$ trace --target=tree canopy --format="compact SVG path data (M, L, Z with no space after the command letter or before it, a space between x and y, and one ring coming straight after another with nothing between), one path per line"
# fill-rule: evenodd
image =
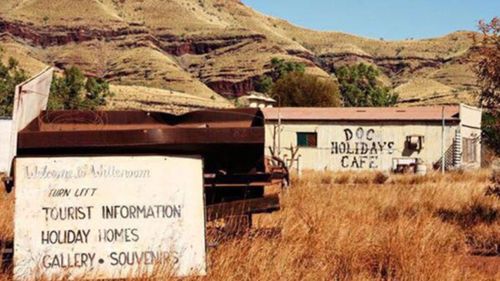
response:
M286 106L297 107L301 106L310 107L332 107L341 105L339 94L339 89L337 84L333 79L320 77L299 72L292 72L277 80L274 84L270 92L273 97L278 98L281 106Z
M396 104L398 99L398 95L392 92L390 88L383 86L378 79L379 71L373 66L361 63L351 66L344 66L339 68L335 73L339 82L340 90L344 106L349 107L367 107L372 106L376 107L381 106L392 106Z

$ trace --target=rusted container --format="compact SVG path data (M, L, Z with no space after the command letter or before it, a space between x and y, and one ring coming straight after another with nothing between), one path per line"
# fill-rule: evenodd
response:
M137 155L159 154L168 155L202 155L204 162L204 180L206 203L218 208L208 212L209 218L223 217L226 207L220 203L234 202L244 213L271 211L279 209L279 200L274 196L272 200L264 198L264 187L273 183L280 183L289 176L285 168L280 165L276 166L264 156L265 135L263 113L258 109L225 109L221 110L195 111L179 116L156 112L132 111L106 111L94 112L72 111L51 111L43 112L18 134L18 157L30 156ZM253 199L269 200L265 202ZM244 202L254 202L249 205ZM252 208L253 204L258 207Z

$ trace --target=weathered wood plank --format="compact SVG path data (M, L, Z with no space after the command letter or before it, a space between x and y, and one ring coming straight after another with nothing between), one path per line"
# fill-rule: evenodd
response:
M253 199L233 201L232 202L220 203L212 205L207 206L206 209L207 220L213 220L230 216L246 215L250 214L259 213L263 213L276 211L280 209L280 202L279 195L275 194L266 197Z

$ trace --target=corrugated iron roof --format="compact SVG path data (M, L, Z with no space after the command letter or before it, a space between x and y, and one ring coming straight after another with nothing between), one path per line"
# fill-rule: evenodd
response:
M333 107L328 108L296 107L268 108L262 109L265 119L270 120L277 120L279 115L282 120L307 121L336 121L347 120L370 121L442 121L442 112L443 106L426 106L424 107ZM444 107L444 114L445 120L459 121L459 105L449 105Z

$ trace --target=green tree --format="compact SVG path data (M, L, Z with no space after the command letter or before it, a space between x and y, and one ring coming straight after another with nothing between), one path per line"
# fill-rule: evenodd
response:
M94 78L92 77L87 79L85 86L86 94L86 99L91 103L91 107L95 108L99 106L106 105L106 98L114 95L110 91L108 82L101 78Z
M393 93L389 87L384 87L378 79L379 71L372 66L361 63L356 65L340 67L335 73L339 82L343 102L345 107L392 106L397 103L398 97L397 93Z
M296 72L301 73L305 73L305 65L299 62L287 61L285 59L275 58L271 58L271 70L270 72L259 77L255 84L255 90L259 92L265 93L269 93L273 85L276 81L290 73Z
M497 111L487 111L483 112L482 119L482 134L487 145L494 151L496 155L500 155L500 116Z
M3 57L3 51L0 47L0 116L11 116L12 114L15 90L15 86L26 80L28 77L25 71L19 67L18 61L11 57L8 59L8 63L4 64L2 59Z
M341 102L340 101L338 84L330 78L325 78L298 72L291 72L278 80L273 86L271 90L271 95L279 99L280 103L280 106L287 106L298 107L302 106L307 107L323 107L340 106Z
M66 69L61 77L54 77L51 86L51 92L49 99L48 108L54 110L70 109L71 110L94 110L106 104L106 98L113 95L112 94L109 89L109 84L104 80L100 78L86 78L84 74L76 67L73 67Z

